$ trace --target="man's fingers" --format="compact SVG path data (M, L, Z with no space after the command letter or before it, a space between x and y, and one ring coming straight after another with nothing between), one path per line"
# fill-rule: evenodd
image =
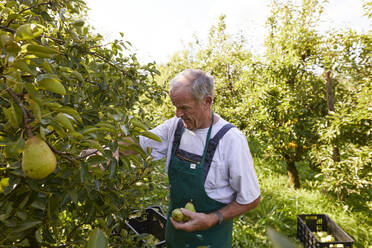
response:
M197 213L188 210L184 208L181 208L181 210L183 214L184 215L191 218L192 219L196 214Z
M175 229L184 229L184 224L186 223L182 222L179 222L175 221L171 216L170 219L170 220Z

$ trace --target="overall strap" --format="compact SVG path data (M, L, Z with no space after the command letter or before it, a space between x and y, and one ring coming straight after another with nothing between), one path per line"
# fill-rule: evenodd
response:
M174 136L174 138L172 148L172 155L173 155L175 151L178 147L180 143L181 137L184 130L184 126L182 120L183 119L179 119Z
M204 163L205 165L205 159L207 154L210 138L211 133L213 124L214 122L214 114L212 110L211 114L212 112L212 117L210 127L209 127L206 139L206 144L204 148L203 154L201 162L202 164Z
M219 142L222 138L231 128L235 127L235 126L229 123L223 126L212 139L210 139L208 147L206 153L204 168L204 181L205 181L209 171L212 161L213 157Z

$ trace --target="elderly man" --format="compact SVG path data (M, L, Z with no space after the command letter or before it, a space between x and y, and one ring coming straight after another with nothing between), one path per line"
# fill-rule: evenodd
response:
M151 131L161 138L161 143L140 136L140 144L142 148L151 147L154 159L166 158L166 164L170 185L170 199L168 219L166 230L166 240L168 248L195 247L201 246L223 248L232 247L232 237L233 219L258 206L260 199L260 190L248 144L245 136L237 129L212 111L214 84L213 78L201 70L187 69L176 76L170 83L170 98L176 109L176 116L166 121ZM176 208L181 208L183 215L191 218L186 222L176 222L171 216L171 211ZM193 212L183 208L191 199L197 212Z

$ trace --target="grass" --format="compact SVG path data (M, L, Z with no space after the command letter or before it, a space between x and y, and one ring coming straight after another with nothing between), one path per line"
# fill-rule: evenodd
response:
M269 227L287 237L294 243L296 247L301 247L300 243L296 240L297 228L297 214L326 214L348 234L354 239L354 243L353 247L362 248L372 248L371 225L371 207L366 208L364 203L356 201L355 199L344 202L339 202L336 197L331 194L320 191L316 186L318 183L305 163L298 166L302 184L302 188L297 190L289 189L285 168L283 165L277 162L260 158L255 158L255 166L261 190L261 196L262 200L259 206L255 209L234 220L233 247L245 247L249 248L272 247L271 241L268 239L266 231ZM168 192L169 188L167 180L167 176L164 171L163 165L159 164L152 172L151 189L146 195L146 204L159 205L167 212Z

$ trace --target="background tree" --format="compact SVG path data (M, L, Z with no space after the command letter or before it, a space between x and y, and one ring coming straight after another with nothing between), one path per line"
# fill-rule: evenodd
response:
M318 133L320 138L318 144L312 152L313 158L321 165L322 175L324 176L323 187L336 193L339 199L343 199L346 196L361 195L365 202L371 201L371 193L367 190L371 185L371 159L369 155L372 151L371 140L371 104L372 96L371 73L371 59L369 55L371 40L371 36L367 34L359 34L351 30L342 32L334 31L328 35L323 43L322 52L322 58L319 64L328 74L328 80L332 82L334 94L334 110L330 109L329 114L317 124ZM337 149L335 159L335 147Z
M138 107L149 101L161 101L162 91L153 80L153 76L158 72L153 64L140 65L135 56L131 52L129 42L118 40L104 45L102 36L93 33L83 20L86 13L85 2L78 0L39 1L27 0L10 0L0 2L0 46L1 50L0 65L1 82L0 87L0 176L1 180L0 197L0 245L10 247L87 247L87 238L91 229L96 228L90 239L104 242L132 211L143 207L140 202L148 184L140 184L153 164L150 158L135 144L126 149L135 149L140 154L121 158L121 164L113 154L117 149L119 140L128 136L137 139L139 134L152 137L140 121L143 114ZM45 179L37 180L26 177L21 168L22 154L25 142L33 136L38 136L46 142L57 158L57 169ZM110 238L110 245L130 243L130 237L123 233Z
M327 103L324 97L324 83L316 73L315 62L318 58L318 49L320 45L321 38L317 33L315 28L323 7L315 1L304 1L300 7L289 2L281 4L274 0L272 7L272 13L268 20L267 25L269 29L269 34L266 40L266 54L263 62L256 67L256 73L260 76L259 80L262 86L259 92L255 94L251 102L247 102L247 108L252 110L254 118L250 119L250 127L260 141L267 145L267 151L271 156L275 156L285 161L291 187L300 188L300 183L296 162L302 161L306 159L309 149L312 145L317 143L318 137L315 127L316 120L324 117L327 112Z

